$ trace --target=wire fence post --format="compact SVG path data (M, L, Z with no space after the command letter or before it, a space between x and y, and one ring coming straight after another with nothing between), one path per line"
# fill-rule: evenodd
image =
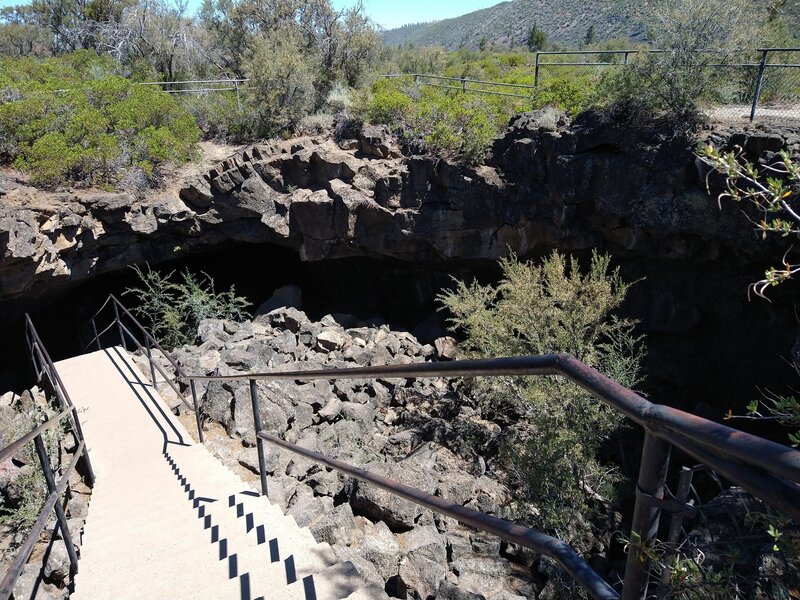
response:
M74 576L78 569L78 557L72 539L65 514L59 498L54 507L58 523L62 536L70 561L70 573ZM48 491L51 494L57 491L56 485L49 459L41 434L35 437L34 442L37 454L41 464Z
M237 78L234 82L236 96L237 102L237 108L240 113L242 109L241 105L239 87L239 82Z
M540 65L540 53L537 51L535 54L535 70L534 89L538 88L539 81Z
M646 431L636 491L636 498L631 530L623 587L622 600L645 600L648 596L650 549L657 537L660 515L660 508L657 503L665 497L666 479L670 456L670 445L650 432Z
M259 471L262 489L262 495L268 496L267 480L265 459L264 446L264 442L258 434L261 432L262 426L258 399L257 390L257 381L251 378L249 381L256 439L259 464Z
M769 53L769 50L766 49L762 51L762 56L759 65L754 93L754 96L749 121L753 122L755 118L758 106L759 99L761 92L765 70Z

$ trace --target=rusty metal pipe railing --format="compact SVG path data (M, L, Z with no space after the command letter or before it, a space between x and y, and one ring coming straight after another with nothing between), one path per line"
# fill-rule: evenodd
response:
M620 411L641 426L652 430L672 443L671 435L678 432L691 436L694 442L720 451L791 480L800 482L800 452L775 442L663 405L654 404L594 369L567 355L558 355L556 368L563 375Z
M76 409L73 407L68 407L58 414L35 428L0 450L0 463L12 457L24 447L28 443L34 440L34 438L58 425L64 417Z
M50 515L62 495L79 460L86 452L85 444L81 440L70 463L55 488L48 496L31 530L23 543L18 550L16 556L9 567L0 586L0 600L8 600L13 592L14 586L30 556L44 529L48 523ZM77 563L72 565L73 570L77 570ZM62 527L67 525L63 522Z
M31 346L36 348L37 352L43 371L47 372L51 387L62 407L74 407L72 400L57 371L50 356L30 318L27 312L25 316L26 328L26 338L31 339ZM71 424L77 436L79 442L84 439L82 428L76 412L70 418ZM88 479L91 485L94 481L94 474L90 459L87 453L84 461L86 466ZM35 361L32 356L32 360L35 367ZM41 378L38 372L36 377Z
M554 559L595 599L611 600L620 598L619 594L588 565L569 545L562 541L542 533L469 508L376 474L291 443L263 431L259 431L257 437L290 451L411 501L436 512L453 518L468 526L490 533L508 541L529 548Z
M324 379L347 379L441 377L523 376L536 375L563 375L619 411L641 426L653 431L661 437L668 438L675 432L681 431L691 436L695 442L726 453L731 456L794 481L800 481L800 452L788 447L670 407L655 404L568 355L554 355L456 361L441 363L421 363L340 369L298 370L263 373L228 375L188 376L195 381L248 381L252 379L276 381L308 381Z
M193 409L193 405L191 404L184 398L183 393L177 385L172 380L170 376L152 357L152 355L147 353L147 349L145 345L141 344L127 327L120 323L120 326L122 330L134 344L138 350L143 351L150 365L151 369L155 368L164 378L166 383L173 389L187 408ZM154 375L152 380L155 381Z
M148 359L155 388L155 378L153 374L153 367L163 376L165 381L179 397L183 404L195 413L199 441L204 442L204 436L200 416L198 410L198 406L195 382L187 376L180 366L155 338L114 295L111 293L101 308L91 319L95 319L110 302L114 309L114 320L104 331L118 324L123 347L126 335ZM174 370L174 376L166 372L158 362L154 360L153 349L158 350ZM192 396L192 403L188 401L179 386L173 381L173 377L178 377L189 383ZM128 327L123 324L120 315L124 315L138 330L144 338L145 344L141 344L138 339ZM96 340L99 348L102 347L98 336ZM91 340L87 346L91 346L95 340Z

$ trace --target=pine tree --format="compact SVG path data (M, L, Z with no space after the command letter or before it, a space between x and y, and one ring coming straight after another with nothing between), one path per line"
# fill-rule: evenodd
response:
M542 51L546 49L547 43L547 36L543 31L539 29L536 23L534 23L529 32L527 43L529 49L533 52Z
M592 25L590 25L587 30L585 35L584 42L584 46L589 46L596 42L596 36L595 27Z

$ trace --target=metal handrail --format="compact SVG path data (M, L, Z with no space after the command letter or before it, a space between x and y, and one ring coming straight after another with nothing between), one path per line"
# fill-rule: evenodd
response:
M79 460L83 460L89 485L94 483L94 475L76 409L58 373L29 316L25 314L26 336L32 365L40 385L45 377L61 407L61 412L36 427L0 450L0 463L10 459L33 440L48 491L48 495L30 532L14 558L0 585L0 600L8 600L21 573L53 511L70 560L70 572L74 576L78 569L78 558L60 499ZM69 465L57 483L55 478L42 435L58 425L66 418L70 421L77 443L76 451Z
M150 367L152 385L157 388L155 369L163 376L164 380L176 393L184 405L193 410L197 416L197 430L200 441L204 443L204 434L197 407L197 397L195 384L186 374L180 366L158 341L135 317L114 294L110 294L102 306L90 319L87 325L91 325L95 334L85 346L85 350L97 343L97 349L102 349L101 338L105 333L117 325L121 343L126 348L126 336L136 345L138 350L144 351L147 356ZM156 349L169 363L174 370L176 376L189 383L192 399L191 403L185 398L182 391L152 356L152 349ZM109 325L98 334L96 320L109 305L114 309L114 318ZM124 315L136 328L144 338L145 344L141 344L131 330L122 323L120 315Z
M70 413L76 410L73 406L64 410L57 415L41 424L0 450L0 463L1 463L12 457L24 447L28 443L38 436L54 427L60 423L62 419Z
M800 521L800 451L668 406L655 404L571 356L564 354L334 369L296 370L276 370L271 372L228 375L187 375L173 359L122 304L113 295L108 297L115 309L115 319L124 346L126 332L140 349L147 350L154 384L152 353L138 342L121 321L122 314L131 320L146 338L146 343L159 350L174 368L177 376L189 382L201 442L203 434L197 406L196 382L220 381L249 383L257 445L262 492L268 494L264 442L271 443L367 482L433 510L453 517L467 524L548 555L560 564L594 598L632 600L647 597L649 557L642 550L656 539L661 506L666 495L666 481L671 445L679 448L793 519ZM360 468L289 443L263 430L261 423L257 381L292 381L452 377L495 377L563 375L645 429L645 434L623 590L621 596L566 544L542 533L456 505L438 497L368 472Z
M436 363L420 363L339 369L299 370L230 375L188 376L196 381L238 381L261 380L279 381L333 379L442 377L524 376L529 375L563 375L593 394L641 426L657 431L662 437L683 430L697 443L718 450L763 469L776 471L778 475L800 482L800 452L780 444L667 406L654 404L569 355L552 354L539 356L455 361ZM800 521L800 501L795 512Z
M78 460L86 456L85 442L81 441L70 463L58 483L48 496L39 515L7 571L0 586L0 600L8 600L12 593L16 582L49 520L50 514L55 509L58 515L59 501L77 465ZM64 529L65 525L59 516L59 525L64 536L64 542L70 555L72 575L77 572L77 559L68 529Z
M291 443L261 430L257 434L259 439L266 441L387 491L433 511L453 518L464 524L551 557L558 561L575 580L595 598L607 600L619 599L619 594L604 580L566 543L558 539L540 532L466 507L374 473Z

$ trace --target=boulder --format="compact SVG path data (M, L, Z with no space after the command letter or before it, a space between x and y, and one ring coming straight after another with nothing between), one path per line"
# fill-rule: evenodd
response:
M286 285L275 290L268 300L261 304L254 312L254 316L261 316L281 308L296 308L298 311L302 309L302 291L297 285Z
M486 600L485 596L462 589L452 583L446 581L442 581L435 595L437 600Z
M425 526L416 528L400 536L400 543L404 554L399 566L399 575L406 588L415 591L414 597L424 599L434 596L447 574L447 560L444 539L433 526Z
M457 341L450 336L438 337L434 342L434 347L438 358L442 360L453 360L457 357L458 351Z
M374 524L362 518L358 520L360 531L357 540L350 546L360 556L374 565L385 582L398 574L399 565L401 557L401 548L391 531L384 522L380 521Z
M431 513L418 505L367 483L355 481L351 483L350 501L354 514L365 516L374 521L383 521L394 531L407 531L420 524L432 522ZM400 463L381 463L369 465L369 470L374 473L403 483L432 494L435 490L435 484L430 474L423 471L416 471L406 468Z
M332 329L324 329L317 337L315 348L317 351L324 352L329 352L342 349L348 342L348 336L342 332Z
M384 125L365 125L362 129L360 135L360 148L362 153L373 158L383 159L401 156L396 143L388 127Z
M62 600L68 597L69 592L67 587L60 588L43 580L41 565L36 565L31 563L24 566L22 571L13 588L13 597L28 600Z
M44 577L48 580L60 584L64 582L70 575L70 562L68 553L64 541L60 539L54 539L49 549L43 571Z

